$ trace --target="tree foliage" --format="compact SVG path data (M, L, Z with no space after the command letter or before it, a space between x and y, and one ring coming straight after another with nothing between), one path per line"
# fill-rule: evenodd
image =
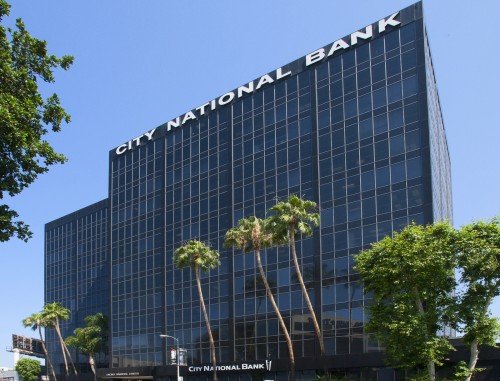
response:
M412 368L420 366L427 367L429 379L435 379L435 364L441 364L445 356L452 348L447 339L437 333L442 327L446 307L451 303L451 294L455 286L454 270L455 264L454 230L448 223L438 223L424 227L412 224L399 233L394 233L393 237L387 237L372 245L371 249L366 250L357 255L355 269L361 274L365 287L365 292L373 294L373 299L368 307L369 319L367 330L374 333L383 344L387 352L389 364L396 367Z
M195 240L189 240L175 251L174 258L175 266L180 269L189 267L195 269L200 269L206 272L220 265L219 255L217 251L212 249L202 242Z
M95 358L96 354L100 352L105 353L107 350L108 320L106 316L100 312L96 314L85 317L85 327L76 328L74 331L74 335L67 337L65 341L67 346L72 347L81 352L88 355L89 359L89 364L94 375L94 379L96 376L96 363Z
M320 218L317 212L317 204L313 201L304 199L295 195L290 195L286 201L279 202L269 209L270 215L270 222L274 225L273 229L277 237L289 237L287 239L298 238L302 235L309 238L313 233L313 228L318 226Z
M490 307L494 298L500 295L500 220L495 218L488 221L477 221L454 230L448 223L441 222L423 227L414 225L409 226L402 231L373 244L371 249L363 251L357 256L355 269L360 272L367 292L374 296L368 307L370 318L366 329L374 333L386 348L392 366L410 368L428 366L427 379L435 379L434 364L441 364L444 357L452 348L441 330L445 325L463 334L463 340L470 348L469 364L459 363L454 378L468 381L478 370L476 366L481 345L495 346L500 333L499 319L491 317Z
M70 56L57 57L48 53L47 42L30 36L21 18L16 20L15 29L3 26L4 18L10 14L10 5L4 0L0 0L0 200L6 195L15 196L35 181L38 176L48 171L49 166L59 163L63 163L67 160L62 154L56 153L44 136L51 130L55 132L60 131L62 122L70 122L70 117L60 104L59 97L55 93L44 99L38 88L38 82L55 83L54 71L60 68L68 70L74 59ZM28 225L17 219L20 215L5 204L0 204L0 242L6 241L15 236L26 242L32 235Z
M491 316L490 307L494 298L500 295L500 221L497 217L488 221L478 221L464 226L458 230L457 249L458 266L461 286L457 293L456 303L452 307L452 312L450 316L450 320L455 328L464 332L463 340L470 348L470 357L468 365L468 376L463 379L469 381L474 372L479 355L479 350L481 345L495 346L500 333L499 319Z
M15 369L21 377L23 381L33 381L38 380L39 376L41 373L41 366L39 361L34 359L26 358L21 358L16 364Z

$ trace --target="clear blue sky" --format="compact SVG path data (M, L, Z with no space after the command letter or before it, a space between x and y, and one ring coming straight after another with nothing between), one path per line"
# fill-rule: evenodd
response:
M32 228L35 237L26 243L16 240L0 244L1 290L0 366L13 366L13 354L4 350L11 345L12 333L36 337L36 333L22 327L21 320L43 308L44 246L44 224L107 197L108 171L108 154L111 149L175 117L312 51L378 20L414 2L410 0L358 0L352 3L336 0L301 1L295 0L211 1L119 0L55 1L13 0L10 21L22 17L32 35L48 41L51 54L74 54L76 62L70 71L58 73L55 85L49 88L60 95L63 105L72 116L72 121L61 133L49 136L50 142L70 159L68 163L54 168L21 194L8 202ZM452 162L454 223L457 227L477 219L489 218L500 214L499 195L500 92L498 24L500 17L500 2L496 0L425 0L424 9ZM500 317L500 302L493 307L493 314Z

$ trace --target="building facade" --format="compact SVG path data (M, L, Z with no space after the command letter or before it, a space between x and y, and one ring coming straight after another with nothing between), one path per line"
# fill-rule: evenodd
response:
M45 299L46 303L58 302L71 311L71 319L60 323L62 337L72 336L75 328L85 326L84 317L101 312L109 317L109 259L108 228L108 200L106 199L53 221L45 225ZM56 373L65 374L65 366L58 338L54 330L47 330L45 339ZM88 364L88 359L86 355L80 355L73 360L79 365L80 371L89 371ZM96 359L98 364L107 365L107 358L103 356Z
M166 342L159 334L174 336L186 351L188 366L182 368L183 377L200 380L211 376L204 367L211 363L208 336L200 309L194 274L190 269L177 270L173 263L173 253L183 242L195 238L209 244L220 253L221 265L202 276L202 286L216 343L221 378L249 379L253 372L237 372L243 369L255 369L256 378L285 379L288 369L288 349L274 312L258 283L258 272L253 255L223 248L224 234L243 217L255 216L263 218L269 208L293 193L317 202L322 220L312 237L298 241L298 255L317 317L321 322L330 369L347 369L355 375L392 381L398 374L384 368L380 346L364 331L366 296L353 266L353 256L372 243L413 222L421 224L452 218L450 161L421 3L420 1L206 103L109 151L109 198L46 225L46 302L59 301L77 313L65 326L69 333L90 313L105 312L110 317L110 347L108 368L99 371L100 378L164 378L176 375L166 356L174 342ZM266 249L262 254L265 270L292 337L298 376L308 380L323 367L316 338L293 268L288 247ZM49 337L53 351L56 337Z

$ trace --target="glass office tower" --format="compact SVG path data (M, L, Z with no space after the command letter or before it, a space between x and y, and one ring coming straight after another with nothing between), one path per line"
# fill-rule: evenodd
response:
M190 238L208 243L221 254L221 266L202 276L202 286L216 343L218 361L223 364L241 364L269 360L273 364L267 377L282 377L287 371L289 353L275 315L261 287L253 254L222 248L225 233L245 216L265 217L269 208L292 193L317 202L322 222L311 238L298 240L298 253L306 283L325 337L329 368L362 367L363 360L383 367L379 346L364 331L366 297L353 266L353 254L412 222L423 224L452 217L450 162L422 10L419 2L223 95L125 143L110 152L107 245L109 271L110 369L161 367L167 364L167 348L176 345L160 338L160 334L172 335L187 352L188 365L210 364L209 340L201 312L193 271L174 269L173 252ZM296 278L288 247L266 249L262 254L266 273L291 334L299 374L308 375L321 368L317 340ZM183 370L185 377L211 377L191 366ZM47 302L57 299L55 294L46 293ZM101 373L102 377L116 378L116 373ZM227 377L246 378L233 372ZM54 271L65 272L63 266Z
M72 335L75 328L85 326L84 317L101 312L109 317L109 269L108 222L108 200L106 199L51 222L45 225L45 303L59 302L71 311L71 319L67 321L60 321L61 333L64 338ZM56 373L65 374L64 362L59 343L55 330L46 330L46 342L51 359L54 364ZM78 364L79 371L88 372L88 359L86 355L80 355L73 360ZM95 359L98 365L107 364L107 358L99 356Z

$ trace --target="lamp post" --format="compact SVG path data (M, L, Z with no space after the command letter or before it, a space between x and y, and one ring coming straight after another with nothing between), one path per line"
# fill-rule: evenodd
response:
M180 381L179 368L179 341L176 337L164 334L162 334L158 335L162 338L171 338L175 340L176 344L176 359L177 381Z

